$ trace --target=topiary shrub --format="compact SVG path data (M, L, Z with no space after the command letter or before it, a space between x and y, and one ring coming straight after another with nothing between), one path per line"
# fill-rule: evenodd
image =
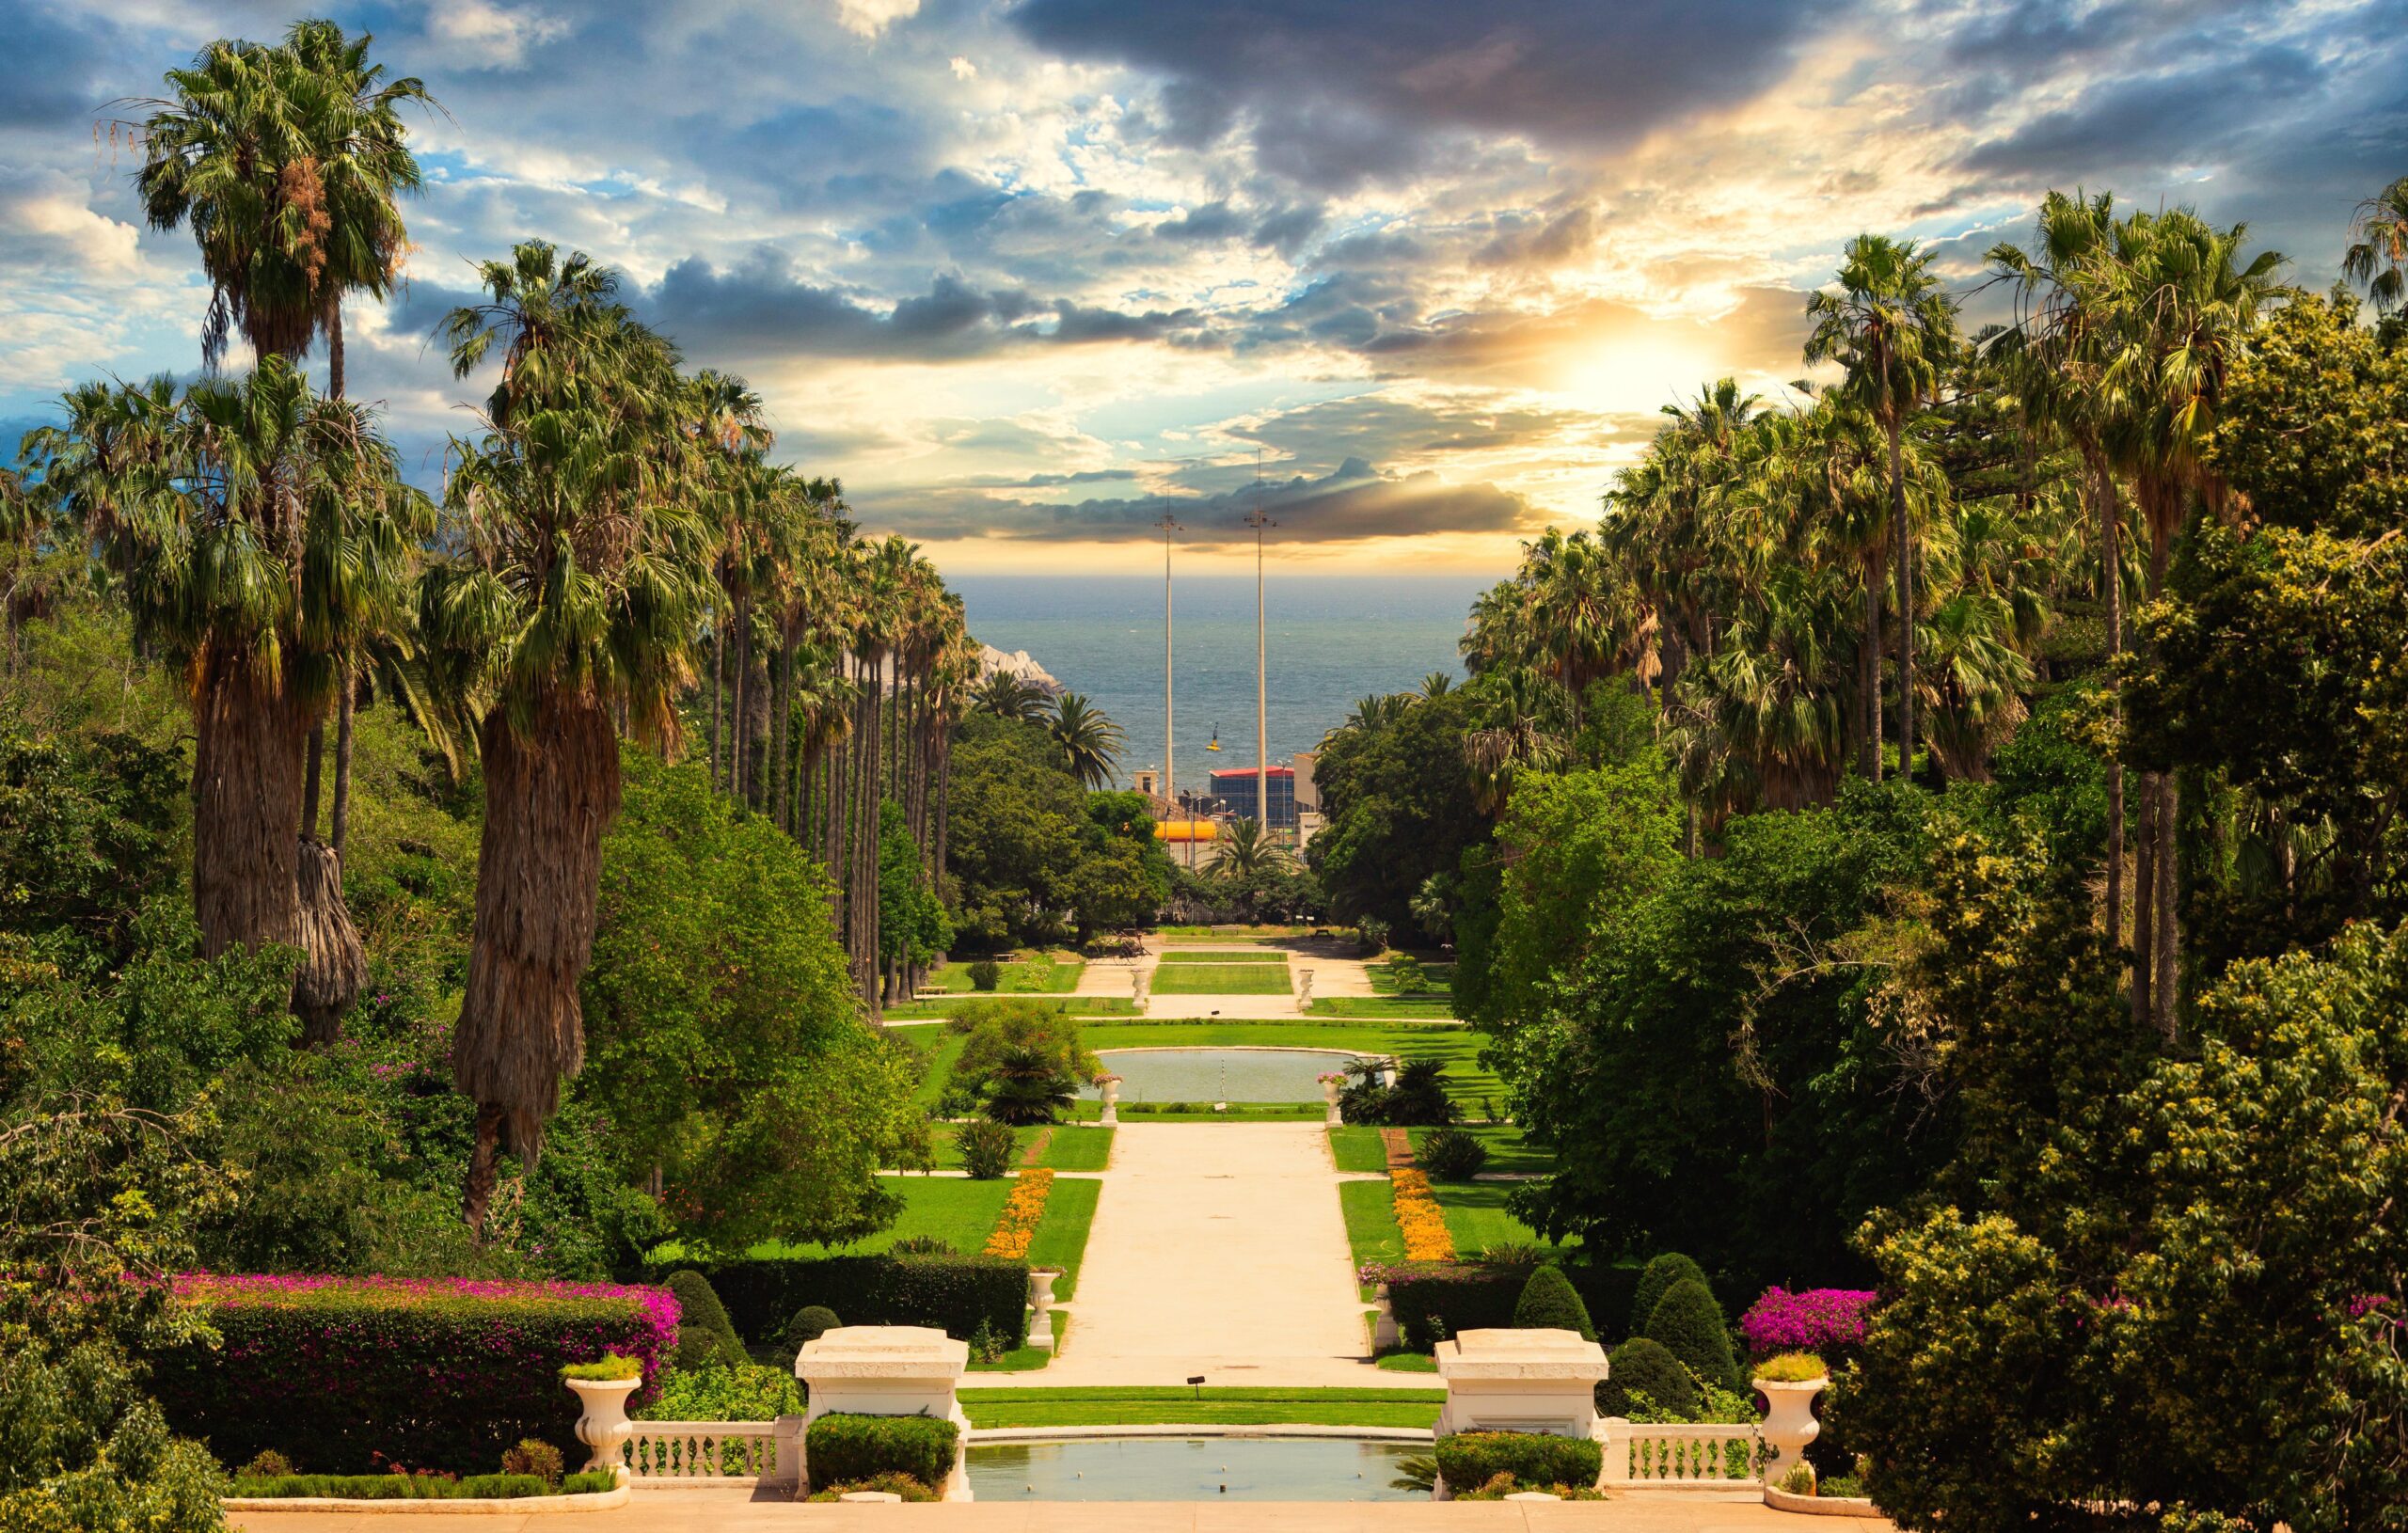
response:
M1595 1396L1598 1410L1607 1414L1629 1417L1651 1412L1686 1419L1696 1415L1701 1404L1697 1384L1687 1368L1662 1344L1641 1336L1625 1341L1612 1350L1608 1357L1608 1378L1598 1384Z
M799 1309L784 1327L781 1341L787 1351L799 1351L801 1347L818 1338L827 1332L841 1326L842 1322L833 1311L822 1305L813 1304Z
M681 1324L676 1331L677 1339L673 1358L673 1367L680 1371L692 1371L731 1366L744 1360L743 1354L730 1352L725 1339L719 1331L705 1325Z
M672 1272L664 1284L676 1298L680 1308L680 1329L698 1326L713 1331L720 1338L730 1361L741 1361L746 1355L744 1343L714 1288L703 1274L689 1268Z
M1434 1179L1453 1182L1470 1181L1485 1165L1488 1156L1486 1146L1470 1134L1453 1128L1439 1128L1427 1134L1415 1155L1416 1161Z
M964 1340L982 1323L1020 1343L1027 1311L1028 1262L996 1257L905 1256L891 1254L742 1259L713 1265L707 1272L741 1332L773 1335L804 1304L822 1304L856 1325L912 1325L935 1327Z
M925 1415L893 1416L831 1413L812 1423L806 1435L804 1461L814 1487L866 1480L884 1474L904 1474L928 1486L942 1486L953 1469L958 1432L953 1421Z
M1564 1274L1557 1267L1543 1265L1534 1270L1522 1289L1513 1313L1513 1329L1557 1329L1576 1332L1583 1340L1595 1341L1596 1334L1587 1308Z
M1720 1306L1705 1284L1696 1279L1683 1279L1665 1291L1649 1320L1644 1335L1662 1345L1703 1381L1736 1392L1741 1386L1727 1323Z
M1704 1284L1706 1275L1694 1260L1678 1252L1661 1253L1650 1260L1642 1271L1633 1294L1626 1334L1632 1336L1643 1335L1656 1305L1669 1288L1679 1281L1691 1278Z
M1552 1485L1594 1486L1602 1470L1602 1448L1595 1440L1542 1433L1477 1431L1453 1433L1435 1440L1435 1456L1439 1472L1450 1487L1486 1488L1499 1475L1509 1476L1520 1485L1532 1488Z
M500 1460L500 1472L507 1476L531 1476L556 1488L564 1475L563 1456L558 1447L540 1439L527 1438L505 1451Z
M981 992L992 992L998 988L1002 972L1000 965L992 958L974 960L969 967L968 972L971 982L974 989Z
M962 1124L957 1128L956 1142L966 1174L973 1179L998 1179L1008 1171L1016 1146L1016 1139L1010 1128L1001 1123L981 1119Z

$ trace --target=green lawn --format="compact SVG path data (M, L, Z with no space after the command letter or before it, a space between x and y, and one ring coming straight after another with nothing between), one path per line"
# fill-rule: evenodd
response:
M1453 1016L1451 1003L1442 998L1404 997L1374 995L1368 997L1316 997L1307 1004L1308 1012L1314 1016L1339 1018L1419 1019L1450 1019Z
M1082 1027L1082 1040L1090 1048L1259 1046L1332 1048L1406 1057L1435 1056L1447 1063L1450 1097L1474 1120L1505 1108L1505 1092L1498 1079L1477 1060L1487 1040L1483 1035L1459 1026L1398 1022L1385 1023L1309 1019L1256 1022L1213 1020L1098 1022Z
M1375 1127L1343 1126L1326 1130L1338 1170L1341 1172L1384 1172L1386 1168L1386 1150L1379 1131Z
M1150 988L1155 995L1232 995L1288 994L1291 989L1286 964L1218 965L1197 965L1183 963L1164 963L1155 971Z
M959 1399L974 1428L1164 1424L1232 1425L1303 1424L1377 1427L1426 1428L1434 1426L1445 1392L1415 1389L1273 1388L1155 1386L1047 1389L1006 1388L959 1390Z
M1555 1159L1551 1152L1527 1143L1519 1127L1508 1124L1472 1124L1460 1129L1487 1146L1490 1154L1482 1171L1507 1173L1545 1173L1554 1170ZM1418 1152L1430 1129L1416 1128L1408 1131Z
M1055 1310L1051 1317L1055 1347L1051 1351L1027 1345L1006 1352L994 1363L983 1363L974 1359L966 1366L971 1373L1012 1373L1039 1370L1048 1366L1060 1350L1071 1317L1065 1311Z
M1376 1367L1383 1370L1416 1373L1436 1373L1435 1358L1430 1353L1397 1351L1381 1355L1376 1360Z
M1166 964L1181 965L1201 964L1286 965L1289 956L1283 952L1268 949L1256 949L1251 951L1183 950L1173 956L1166 956L1162 961Z
M998 988L991 994L1068 994L1074 990L1086 960L1076 953L1064 952L1048 955L1048 961L1015 959L1001 962ZM968 961L947 963L930 977L929 985L943 988L953 996L976 994Z
M1433 1192L1460 1256L1471 1257L1487 1246L1510 1242L1549 1245L1536 1232L1508 1212L1505 1206L1513 1185L1508 1183L1433 1183Z
M999 998L991 992L927 998L888 1006L882 1014L887 1022L916 1022L946 1019L959 1012L964 1006ZM1003 998L1030 1001L1053 1010L1079 1016L1128 1016L1136 1014L1133 997L1075 997L1020 995Z
M947 1241L958 1254L976 1254L995 1226L1012 1182L1010 1178L978 1181L967 1179L890 1176L879 1178L886 1189L902 1196L904 1207L894 1227L843 1247L828 1247L816 1243L764 1242L752 1248L750 1256L763 1257L875 1254L885 1250L900 1239L929 1235Z
M1307 928L1290 926L1258 925L1232 925L1220 927L1190 925L1174 925L1158 927L1156 932L1168 945L1186 941L1244 941L1302 936Z
M1107 1168L1114 1133L1109 1128L1056 1126L1045 1150L1037 1163L1055 1170L1100 1172Z
M1391 1183L1384 1179L1339 1183L1339 1192L1352 1256L1358 1270L1365 1263L1373 1261L1393 1262L1404 1259L1402 1234L1395 1219ZM1366 1287L1363 1297L1369 1298L1370 1289Z
M1062 1276L1055 1281L1054 1292L1057 1299L1067 1300L1073 1296L1101 1186L1099 1180L1055 1177L1048 1193L1045 1208L1027 1258L1031 1266L1051 1266L1062 1269Z

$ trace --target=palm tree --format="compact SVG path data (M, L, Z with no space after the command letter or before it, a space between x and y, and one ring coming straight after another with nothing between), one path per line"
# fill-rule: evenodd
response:
M1957 346L1955 305L1930 268L1936 253L1886 236L1861 233L1846 245L1835 291L1818 292L1810 298L1807 311L1816 324L1804 350L1808 362L1838 361L1846 371L1844 390L1873 418L1886 441L1899 633L1899 759L1902 773L1910 773L1915 735L1913 637L1917 615L1914 594L1915 545L1909 525L1903 439L1909 419L1937 388L1940 369Z
M1257 818L1248 817L1228 821L1219 841L1212 867L1215 873L1240 883L1249 881L1259 875L1288 866L1289 852Z
M1062 1068L1058 1058L1048 1050L1022 1045L1008 1047L998 1055L988 1075L983 1113L991 1120L1015 1127L1055 1122L1076 1100L1076 1083Z
M482 1236L503 1138L531 1162L563 1081L581 1067L583 1039L578 988L594 936L600 840L620 800L616 719L641 739L674 737L673 697L688 677L694 622L705 602L710 532L685 493L690 469L662 450L680 441L673 353L611 301L615 275L532 242L480 269L487 301L453 311L443 324L455 372L465 377L499 342L508 360L481 436L452 443L444 549L421 585L421 624L461 688L483 700L479 739L486 791L470 963L452 1046L454 1083L478 1105L464 1201L468 1222Z
M166 377L129 387L83 387L66 396L67 424L30 433L25 446L52 505L79 523L80 533L132 610L136 649L171 656L185 666L195 704L194 903L207 956L274 943L307 947L309 957L295 1000L323 1006L347 981L316 966L356 963L356 935L313 932L305 919L298 861L304 746L309 723L323 703L305 680L309 661L351 612L392 608L407 561L407 501L394 456L365 409L319 397L290 360L274 353L240 380L204 379L180 393Z
M1484 676L1474 728L1465 733L1463 749L1476 804L1484 814L1502 815L1515 775L1519 769L1550 770L1561 765L1567 752L1564 738L1550 726L1560 692L1545 678L1527 669Z
M1083 695L1067 691L1054 701L1053 716L1047 722L1048 731L1068 755L1072 776L1090 790L1101 790L1111 782L1113 769L1124 743L1123 732Z
M2342 266L2344 277L2367 289L2380 314L2388 315L2408 304L2408 274L2403 274L2403 264L2408 264L2408 176L2403 176L2357 205Z
M979 711L1005 719L1029 722L1041 721L1046 714L1049 701L1045 693L1008 672L992 670L978 679L973 690L971 703Z

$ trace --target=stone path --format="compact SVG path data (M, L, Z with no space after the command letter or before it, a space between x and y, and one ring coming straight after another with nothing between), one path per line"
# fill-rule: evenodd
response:
M1067 1345L1059 1357L1039 1372L980 1376L980 1387L1179 1383L1198 1373L1215 1384L1431 1387L1429 1376L1382 1371L1367 1361L1368 1342L1337 1190L1339 1181L1320 1123L1136 1123L1124 1120L1117 1131L1082 1267Z
M865 1530L881 1533L904 1527L933 1533L1797 1533L1805 1521L1747 1498L1633 1493L1592 1503L959 1503L905 1506L802 1506L738 1489L637 1491L626 1507L567 1517L518 1514L446 1514L413 1504L413 1515L279 1511L231 1513L230 1523L246 1533L547 1533L562 1526L600 1533L792 1533L795 1529ZM1883 1519L1813 1519L1811 1533L1886 1533L1892 1525Z

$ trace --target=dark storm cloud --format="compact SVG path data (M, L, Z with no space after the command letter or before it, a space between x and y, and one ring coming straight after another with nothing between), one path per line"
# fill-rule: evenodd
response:
M1137 541L1159 536L1161 516L1170 513L1187 529L1185 541L1190 547L1211 547L1250 540L1243 520L1258 502L1252 484L1216 496L1154 495L1069 503L1018 502L958 486L854 498L865 520L888 522L911 536L936 539L983 536L1021 543ZM1338 543L1374 537L1407 537L1442 533L1513 533L1545 521L1524 497L1491 483L1448 484L1432 472L1397 476L1352 457L1326 475L1265 483L1259 492L1260 505L1278 524L1275 536L1287 543Z
M1117 61L1162 74L1168 136L1190 147L1208 145L1245 119L1260 164L1308 185L1342 190L1423 165L1433 133L1507 134L1586 150L1624 147L1665 121L1746 99L1780 72L1796 40L1831 7L1823 0L1620 0L1612 4L1540 0L1384 0L1375 7L1340 3L1229 5L1223 0L1027 0L1010 17L1030 40L1071 57Z
M0 7L0 126L82 128L114 92L111 60L114 27L104 19L87 15L71 22L29 7Z
M1414 398L1374 393L1307 404L1227 428L1228 435L1262 444L1291 461L1320 465L1352 458L1376 462L1407 457L1422 460L1438 453L1544 448L1568 437L1588 437L1607 429L1611 418L1589 412L1502 404L1486 396ZM1180 481L1199 489L1220 489L1244 468L1183 471Z
M722 272L699 256L678 261L637 304L646 318L693 352L744 358L811 356L877 360L955 361L994 355L1017 347L1133 341L1209 342L1207 317L1193 309L1126 312L1037 297L1023 291L979 287L954 274L939 274L926 293L904 297L884 309L864 296L798 279L782 255L760 251Z
M2033 119L2007 136L1984 143L1961 158L1959 165L1969 171L2065 179L2219 162L2236 147L2262 133L2267 121L2312 94L2323 82L2324 69L2296 47L2277 44L2158 77L2100 84L2085 93L2079 105Z

